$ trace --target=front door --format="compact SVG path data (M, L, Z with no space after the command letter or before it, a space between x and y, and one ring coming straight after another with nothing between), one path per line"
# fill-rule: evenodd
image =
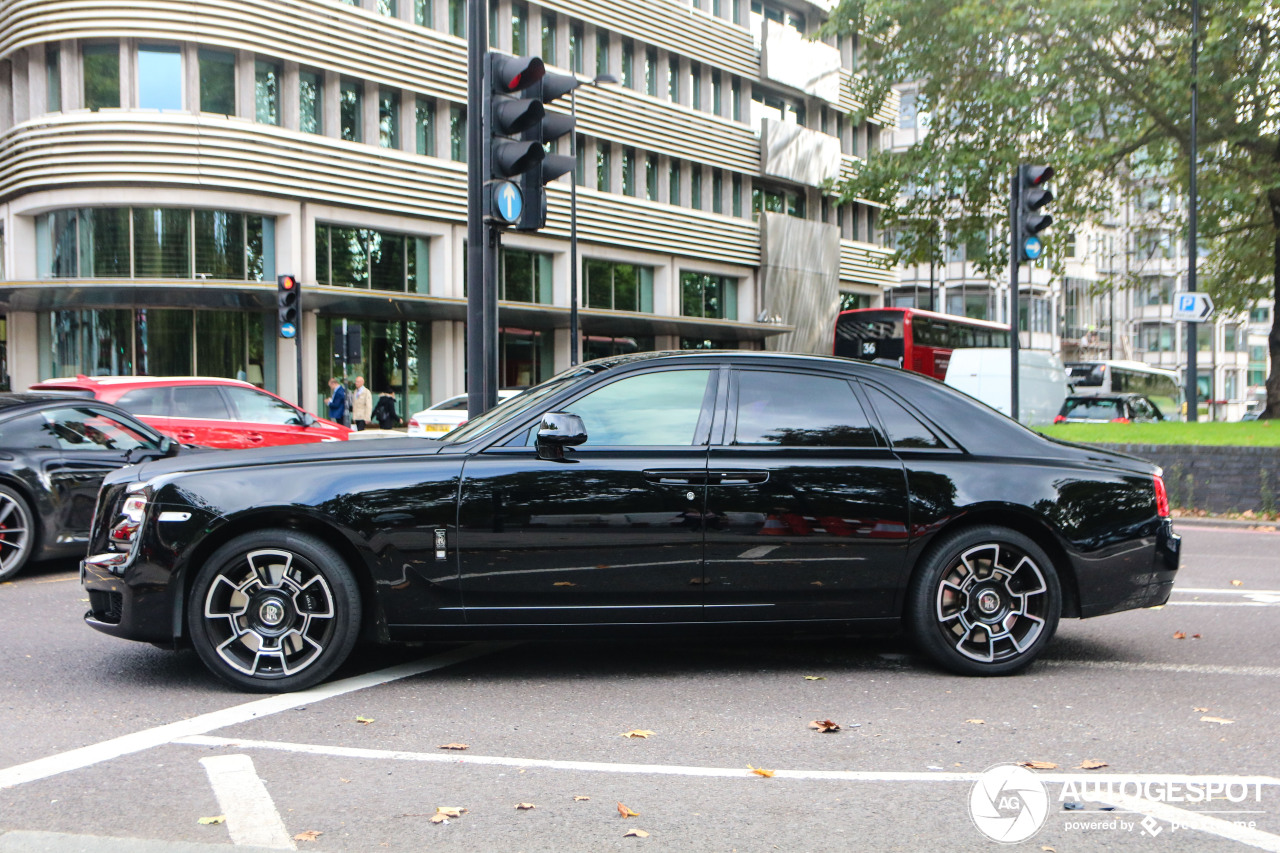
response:
M707 614L708 621L764 621L878 618L891 616L908 543L908 502L903 466L872 428L852 383L840 375L768 369L734 370L730 384L728 414L722 431L718 425L708 463Z
M467 621L474 624L527 624L693 622L701 620L703 539L707 445L718 371L703 367L630 373L556 407L582 417L588 434L588 442L567 451L563 462L538 459L533 445L538 420L512 440L471 457L464 468L459 511L460 576Z

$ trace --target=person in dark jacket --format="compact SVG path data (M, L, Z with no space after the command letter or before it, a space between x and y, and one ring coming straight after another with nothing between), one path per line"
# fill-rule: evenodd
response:
M390 429L396 425L400 419L396 410L394 395L388 392L382 392L379 397L373 409L372 416L381 429Z
M350 425L346 419L349 408L347 404L347 392L340 380L335 377L329 380L329 385L332 395L325 400L328 410L329 419L344 426Z

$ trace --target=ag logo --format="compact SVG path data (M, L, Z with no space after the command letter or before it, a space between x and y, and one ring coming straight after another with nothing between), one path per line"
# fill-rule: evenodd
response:
M1048 794L1042 782L1029 770L1013 764L1001 764L992 767L983 772L972 788L970 795L970 814L977 828L986 836L997 842L1014 843L1028 839L1041 829L1047 816L1049 804Z

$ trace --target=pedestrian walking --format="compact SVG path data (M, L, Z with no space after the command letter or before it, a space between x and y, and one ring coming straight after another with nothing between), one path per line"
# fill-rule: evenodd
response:
M349 412L351 411L349 399L345 387L338 378L334 377L329 380L329 386L331 394L325 401L328 408L329 419L344 426L350 426Z
M382 392L372 412L373 419L377 422L381 429L392 429L400 420L396 409L395 396L389 392Z
M356 430L364 430L373 418L372 413L374 404L372 392L366 387L363 376L357 376L351 404L352 416L352 424Z

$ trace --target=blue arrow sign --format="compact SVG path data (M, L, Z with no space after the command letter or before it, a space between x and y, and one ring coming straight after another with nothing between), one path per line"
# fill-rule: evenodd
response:
M494 215L508 223L513 223L519 220L523 207L523 195L519 187L514 182L506 181L496 184L493 193L493 201Z
M1037 237L1032 236L1027 238L1024 243L1024 254L1030 260L1036 260L1043 254L1043 242Z
M283 323L280 327L280 334L282 338L291 339L296 337L297 333L297 326L292 323Z

